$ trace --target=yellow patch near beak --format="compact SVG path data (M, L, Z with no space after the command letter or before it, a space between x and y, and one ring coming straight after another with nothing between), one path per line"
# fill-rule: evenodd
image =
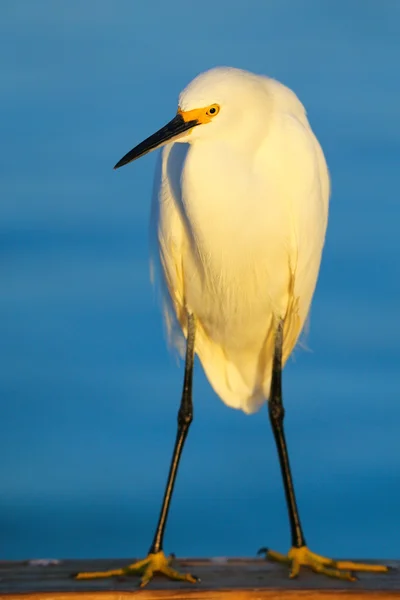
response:
M208 107L190 110L191 111L182 111L180 107L178 107L178 114L180 114L185 122L196 121L200 124L204 124L208 123L212 120L212 116L207 114Z

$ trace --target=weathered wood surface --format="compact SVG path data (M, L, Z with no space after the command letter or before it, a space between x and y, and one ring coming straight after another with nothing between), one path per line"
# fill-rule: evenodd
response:
M162 578L156 578L143 590L138 590L138 579L132 577L97 580L74 580L70 575L83 570L101 570L120 567L131 562L127 560L103 559L99 560L66 560L56 564L45 566L32 565L28 562L0 562L0 598L7 600L78 600L128 600L134 598L142 600L262 600L266 599L293 600L300 599L323 600L338 598L342 600L360 600L369 597L375 599L400 598L400 562L384 561L392 568L388 574L360 574L358 582L350 583L332 579L303 570L298 579L288 580L288 571L283 566L267 562L261 559L182 559L176 561L183 571L191 572L201 578L201 583L193 585L188 583L172 582Z

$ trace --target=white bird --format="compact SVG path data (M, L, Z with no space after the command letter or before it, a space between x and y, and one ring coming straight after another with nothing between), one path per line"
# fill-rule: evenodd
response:
M78 578L101 577L132 573L141 573L143 587L157 570L172 578L196 581L195 577L172 570L162 548L163 536L180 456L192 417L192 361L196 352L214 390L228 406L252 414L269 398L269 413L282 471L292 536L292 546L287 556L267 550L267 558L291 564L291 576L297 576L301 564L334 577L353 579L352 570L384 571L387 567L332 561L310 551L306 545L297 509L283 427L284 412L281 393L281 370L296 344L307 317L317 280L327 225L330 188L328 170L322 150L310 126L303 105L291 90L273 79L234 68L214 68L196 77L180 94L177 114L168 124L125 155L115 167L120 167L159 147L164 146L156 172L151 227L155 236L166 323L171 343L182 349L186 338L186 362L184 387L178 419L178 433L158 526L147 558L122 569L97 573L81 573Z

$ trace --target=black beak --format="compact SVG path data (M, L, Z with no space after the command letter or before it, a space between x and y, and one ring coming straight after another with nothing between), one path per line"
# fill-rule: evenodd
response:
M137 159L187 131L200 124L198 120L185 121L181 113L178 113L171 121L155 133L143 141L127 153L113 168L117 169Z

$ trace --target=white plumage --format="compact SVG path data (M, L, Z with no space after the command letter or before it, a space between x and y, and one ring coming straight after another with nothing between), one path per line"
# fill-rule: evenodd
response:
M282 367L295 346L308 314L318 275L328 218L329 176L323 153L309 125L304 108L293 92L276 81L236 69L216 68L198 76L180 95L178 112L170 122L129 151L114 167L119 168L164 145L156 173L151 223L152 235L163 295L164 313L171 341L182 350L186 347L185 373L177 423L177 433L166 486L154 538L146 558L119 569L79 573L79 580L140 574L142 588L158 573L174 580L196 583L198 579L193 574L176 572L163 550L163 539L181 454L193 417L192 387L194 356L196 352L215 391L227 405L251 414L270 396L269 416L276 444L286 497L292 544L287 555L264 548L260 551L270 560L290 566L290 578L297 577L302 567L345 581L355 581L354 571L382 573L389 571L386 566L333 560L310 551L306 544L298 511L283 424L284 418L281 383Z
M182 332L186 335L187 310L196 317L196 352L215 391L226 404L249 413L255 412L268 397L270 388L275 326L279 319L284 319L284 363L293 350L308 314L318 275L327 222L329 195L329 176L322 150L310 126L303 106L292 91L275 80L232 68L216 68L198 75L179 96L179 108L184 112L214 104L220 105L220 113L210 122L200 126L165 146L156 173L151 222L159 261L165 319L171 343L182 350Z

